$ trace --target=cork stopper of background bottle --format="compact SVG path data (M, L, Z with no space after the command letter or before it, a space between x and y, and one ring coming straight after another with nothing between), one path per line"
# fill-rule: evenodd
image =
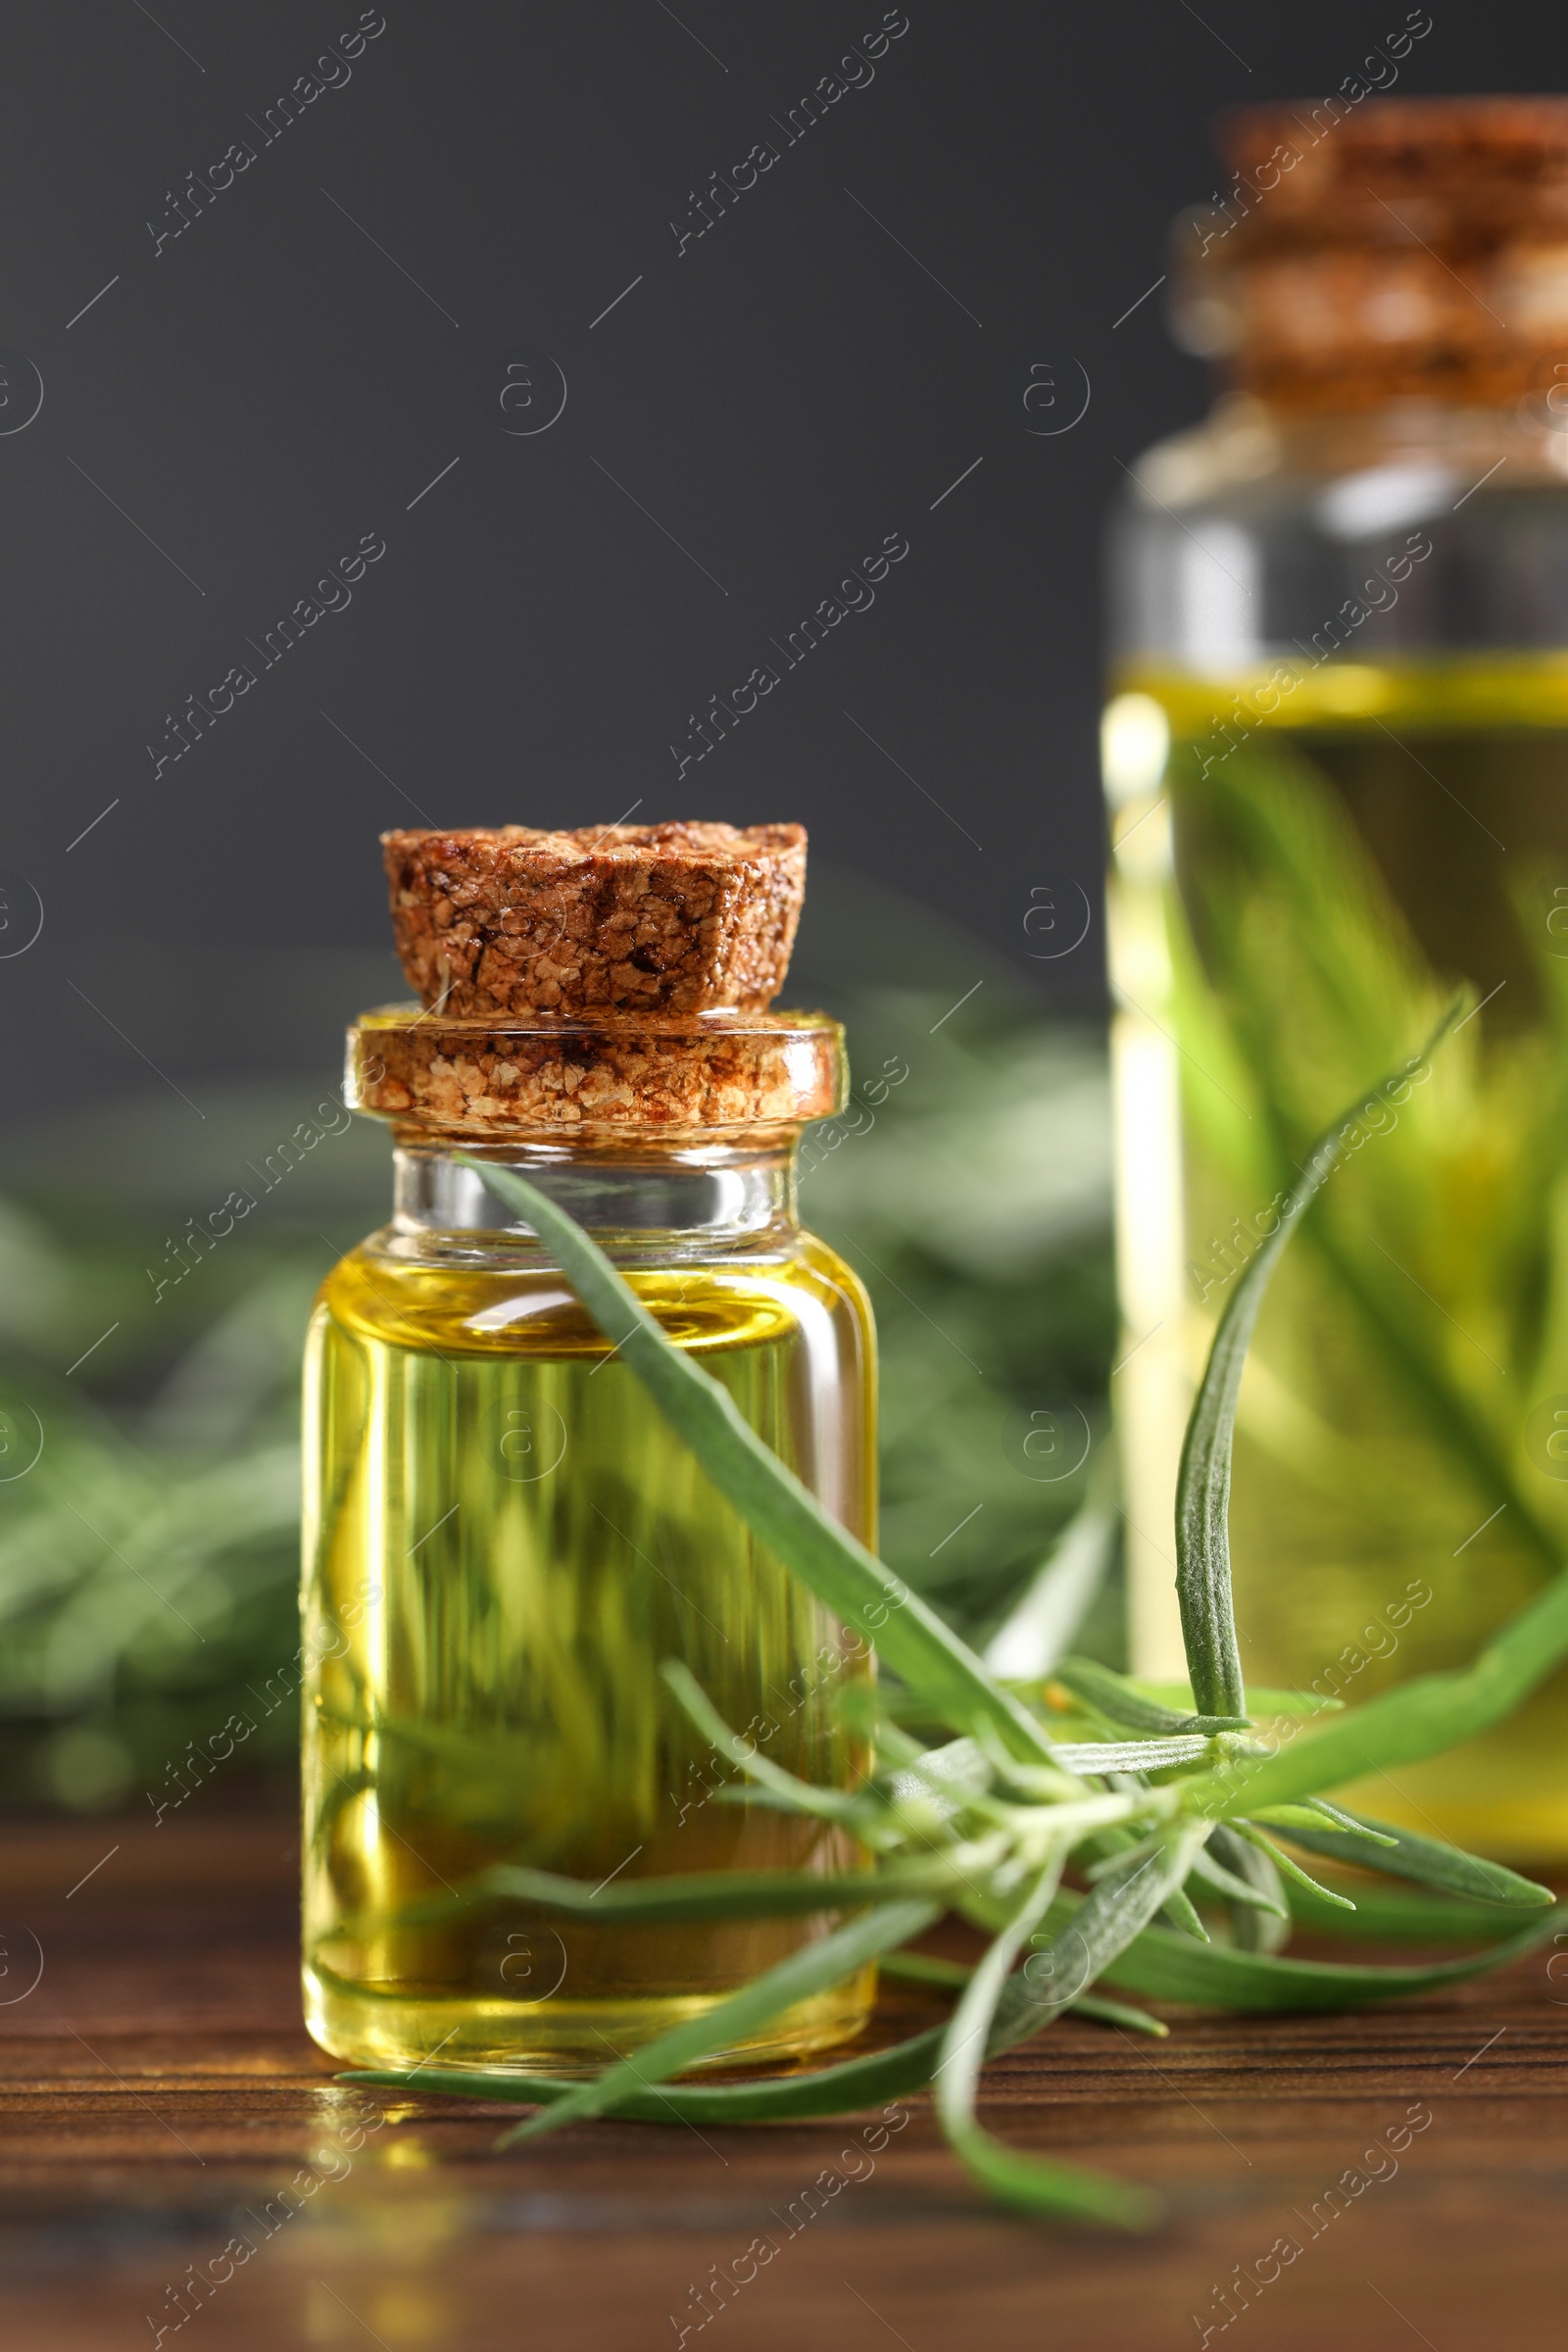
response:
M1177 222L1173 252L1173 325L1186 348L1218 361L1229 384L1282 409L1349 412L1407 397L1485 409L1563 390L1556 367L1568 345L1568 98L1398 99L1373 95L1374 60L1367 74L1328 99L1248 109L1223 120L1217 142L1229 168L1226 189Z

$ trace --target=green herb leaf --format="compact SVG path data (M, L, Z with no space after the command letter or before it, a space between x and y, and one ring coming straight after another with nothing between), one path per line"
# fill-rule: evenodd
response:
M882 1870L822 1875L791 1870L748 1872L719 1870L617 1881L600 1889L580 1881L519 1865L496 1864L482 1874L470 1895L460 1899L504 1899L542 1913L619 1925L807 1915L926 1895L947 1897L961 1884L982 1858L961 1847L948 1847L929 1857L892 1864Z
M1307 1961L1245 1951L1215 1943L1203 1946L1170 1930L1151 1926L1103 1970L1104 1978L1119 1988L1150 1997L1251 2014L1336 2012L1438 1989L1501 1967L1540 1945L1558 1917L1568 1922L1568 1910L1540 1914L1540 1923L1467 1957L1422 1964L1386 1966Z
M879 1965L882 1975L942 1988L960 1989L969 1984L975 1971L967 1965L920 1953L899 1952L884 1956ZM1067 2013L1159 2038L1168 2037L1169 2028L1145 2010L1097 1994L1081 1993L1068 2004Z
M757 1744L744 1741L718 1713L688 1667L678 1660L665 1660L661 1668L662 1678L691 1721L710 1740L716 1752L727 1757L771 1797L788 1808L837 1822L853 1820L861 1803L857 1791L820 1788L796 1777L762 1754ZM750 1795L750 1791L729 1791L733 1795Z
M1436 1893L1418 1893L1372 1879L1356 1879L1353 1890L1358 1910L1352 1915L1334 1908L1306 1889L1294 1886L1289 1895L1292 1916L1317 1933L1376 1942L1458 1946L1505 1941L1519 1933L1518 1910Z
M1176 1494L1177 1582L1184 1641L1194 1693L1200 1708L1212 1715L1242 1715L1246 1698L1232 1604L1227 1523L1235 1415L1245 1359L1266 1286L1295 1224L1341 1159L1348 1123L1343 1114L1312 1146L1273 1232L1264 1239L1241 1274L1221 1315L1185 1435ZM1457 1000L1421 1051L1427 1059L1458 1016L1462 1000ZM1402 1064L1376 1083L1372 1095L1400 1082L1408 1065Z
M1180 1735L1250 1729L1248 1717L1234 1714L1208 1718L1161 1704L1145 1693L1127 1678L1095 1661L1072 1656L1058 1661L1050 1678L1059 1683L1108 1722L1151 1735Z
M979 2077L991 2031L1014 1962L1049 1908L1061 1873L1059 1855L1039 1875L1027 1900L993 1942L963 1991L947 2032L933 2082L938 2113L950 2140L965 2167L1002 2201L1028 2212L1106 2222L1134 2228L1145 2226L1158 2209L1149 2193L1082 2169L1064 2167L1005 2147L976 2122L974 2109Z
M1239 1836L1268 1855L1276 1869L1287 1879L1308 1888L1322 1900L1334 1907L1352 1912L1358 1907L1352 1898L1328 1887L1313 1879L1282 1849L1255 1828L1251 1822L1239 1821L1231 1825Z
M1178 1889L1169 1896L1161 1907L1162 1916L1178 1931L1205 1944L1211 1940L1194 1904L1184 1889Z
M909 1940L936 1921L942 1906L928 1901L885 1903L803 1948L696 2018L685 2021L598 2077L573 2085L566 2097L507 2134L500 2145L537 2137L565 2124L610 2110L627 2089L656 2083L741 2042L787 2008L853 1976L883 1951Z
M1200 1860L1224 1869L1251 1889L1251 1903L1233 1903L1231 1915L1232 1933L1236 1945L1246 1951L1273 1953L1289 1940L1294 1914L1282 1877L1270 1856L1222 1825L1216 1825Z
M975 2123L965 2128L949 2126L949 2135L967 2172L1000 2202L1025 2214L1111 2225L1131 2231L1149 2228L1159 2218L1163 2203L1152 2192L1086 2168L1056 2163L1005 2145Z
M1372 1847L1363 1834L1337 1831L1328 1826L1291 1827L1286 1831L1292 1842L1308 1851L1492 1905L1536 1909L1552 1904L1552 1890L1496 1863L1476 1858L1462 1850L1388 1825L1357 1822L1357 1831L1375 1830L1380 1842Z
M1049 1943L1026 1963L1023 1975L1009 1983L999 2000L992 2048L1004 2047L1042 2028L1060 2010L1091 1987L1102 1974L1111 1974L1137 1938L1150 1932L1166 1943L1202 1956L1213 1948L1171 1931L1149 1931L1148 1924L1182 1886L1203 1834L1196 1825L1182 1824L1148 1852L1131 1851L1118 1857L1086 1897L1057 1893L1046 1924L1055 1929ZM1157 1985L1144 1984L1133 1988L1157 1993Z
M899 1951L885 1955L878 1964L881 1975L944 1989L960 1989L969 1983L973 1973L971 1966L925 1953Z
M1208 1847L1195 1855L1189 1884L1197 1883L1203 1890L1222 1896L1227 1902L1268 1912L1281 1919L1290 1919L1289 1907L1282 1896L1267 1886L1227 1867Z
M1168 2038L1170 2030L1163 2022L1134 2005L1117 2001L1098 1993L1083 1993L1068 2004L1066 2013L1122 2030L1136 2032L1154 2038Z
M1353 1834L1365 1843L1394 1847L1398 1841L1392 1833L1374 1828L1320 1797L1312 1797L1296 1804L1287 1804L1254 1810L1253 1820L1286 1828L1340 1829Z
M1118 1772L1152 1772L1200 1760L1210 1751L1207 1737L1195 1737L1121 1742L1114 1741L1062 1744L1055 1747L1055 1761L1065 1770L1081 1776Z

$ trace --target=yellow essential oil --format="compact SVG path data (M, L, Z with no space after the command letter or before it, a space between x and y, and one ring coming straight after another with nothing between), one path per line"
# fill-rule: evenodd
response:
M660 1874L786 1868L839 1874L865 1859L841 1830L761 1804L676 1704L659 1670L682 1660L731 1729L788 1771L839 1789L858 1785L869 1757L842 1703L872 1672L870 1652L759 1544L598 1332L543 1250L453 1153L460 1146L517 1167L590 1227L667 1332L721 1383L752 1426L858 1536L874 1542L874 1345L867 1299L851 1270L794 1219L794 1126L778 1121L735 1133L473 1141L432 1134L399 1111L399 1215L339 1264L324 1283L308 1344L304 1975L310 2031L333 2053L361 2064L595 2072L840 1924L837 1916L640 1927L547 1915L483 1884L496 1865L524 1865L609 1891ZM875 1985L872 1970L790 2011L722 2058L779 2059L841 2041L864 2024ZM801 1104L831 1109L841 1050L836 1029L798 1022L815 1078L830 1065L829 1096ZM411 1011L361 1025L383 1055L418 1027ZM361 1052L360 1102L378 1103ZM545 1050L594 1058L582 1039Z
M1130 668L1108 717L1111 757L1169 728L1169 747L1115 812L1114 969L1123 995L1117 1049L1123 1130L1122 1280L1132 1340L1154 1334L1121 1376L1132 1518L1144 1535L1143 1662L1170 1665L1164 1512L1193 1386L1235 1277L1268 1232L1307 1139L1363 1095L1347 1157L1274 1275L1244 1378L1231 1506L1233 1574L1246 1675L1356 1704L1409 1675L1459 1665L1568 1558L1568 662L1513 660L1373 665L1290 663L1271 693L1256 670L1220 684ZM1367 1811L1498 1854L1537 1859L1568 1854L1568 1679L1559 1674L1492 1734L1350 1792ZM1479 1008L1423 1070L1373 1102L1366 1084L1409 1055L1464 982Z

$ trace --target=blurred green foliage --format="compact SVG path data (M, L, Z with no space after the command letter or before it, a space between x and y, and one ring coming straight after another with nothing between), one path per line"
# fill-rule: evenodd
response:
M1107 1432L1105 1396L1115 1317L1108 1221L1109 1139L1102 1045L1098 1033L1024 1016L992 1026L970 1008L934 1030L951 1000L912 990L868 991L854 1007L851 1034L855 1088L849 1112L808 1141L801 1193L802 1218L841 1248L870 1289L880 1329L883 1556L975 1641L996 1626L1084 1497L1090 1457Z
M155 1119L164 1187L136 1181L134 1150L101 1112L91 1134L21 1161L0 1216L0 1789L10 1806L103 1810L187 1802L216 1769L284 1792L294 1772L299 1356L312 1296L333 1256L385 1215L387 1147L373 1128L334 1137L161 1298L155 1284L172 1271L170 1199L221 1200L230 1163L255 1167L256 1136L287 1131L311 1104L306 1085L213 1108L195 1145ZM856 1087L850 1112L808 1142L802 1216L846 1251L873 1295L882 1340L884 1553L975 1639L996 1626L1084 1497L1090 1455L1102 1440L1114 1322L1108 1218L1110 1142L1100 1033L1052 1021L990 965L979 1001L950 1011L974 964L959 959L931 985L867 985L839 973L813 989L849 1019ZM1102 1602L1089 1644L1118 1656L1114 1597ZM170 1149L201 1159L169 1183ZM223 1730L232 1714L255 1725L238 1745Z

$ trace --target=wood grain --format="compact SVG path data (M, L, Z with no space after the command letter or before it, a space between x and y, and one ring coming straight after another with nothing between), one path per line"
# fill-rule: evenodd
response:
M1547 1976L1550 1946L1507 1973L1411 2005L1347 2018L1263 2021L1185 2015L1159 2045L1069 2019L990 2071L987 2119L1023 2144L1137 2176L1166 2195L1168 2220L1146 2239L1030 2226L984 2207L941 2146L924 2101L910 2101L879 2149L872 2120L728 2132L605 2124L496 2157L497 2111L428 2098L361 2107L298 2022L294 1838L286 1822L210 1817L163 1824L17 1825L0 1832L6 1975L0 1979L0 2247L8 2342L44 2352L156 2343L235 2352L301 2346L589 2351L715 2342L733 2351L1120 2352L1223 2342L1257 2352L1497 2352L1498 2346L1568 2347L1568 1985ZM904 1987L886 1997L876 2031L889 2039L939 2013ZM749 2258L756 2272L704 2319L703 2281ZM250 2250L205 2299L188 2283L231 2243ZM1259 2260L1283 2236L1301 2248L1268 2284L1255 2284ZM1396 2154L1387 2138L1414 2110L1429 2119ZM1226 2307L1214 2295L1238 2266L1255 2279ZM318 2183L290 2219L278 2192L303 2179Z

